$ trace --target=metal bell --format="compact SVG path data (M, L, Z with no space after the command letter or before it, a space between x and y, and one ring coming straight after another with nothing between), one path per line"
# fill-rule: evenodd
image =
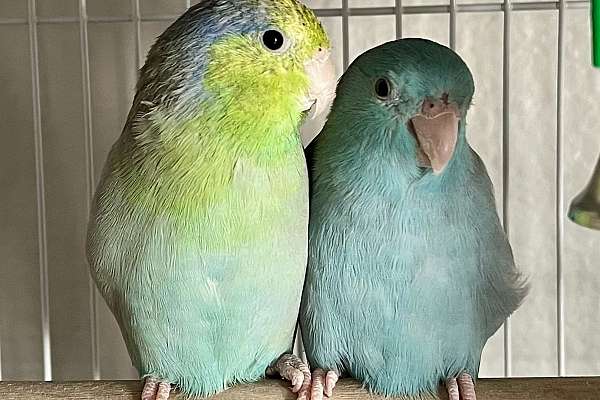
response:
M582 226L593 229L600 230L600 159L597 164L591 181L580 195L575 198L572 203L568 215L571 220Z
M581 194L574 199L571 205L568 215L570 219L579 225L593 229L600 230L600 159L597 164L591 181ZM592 42L592 61L594 66L600 68L600 0L592 0L591 5L591 20Z

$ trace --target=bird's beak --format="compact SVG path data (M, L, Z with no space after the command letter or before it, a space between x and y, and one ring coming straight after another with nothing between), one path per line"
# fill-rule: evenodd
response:
M420 113L411 118L409 125L419 144L417 159L421 167L431 167L436 176L442 173L453 156L457 142L460 117L460 113L457 105L453 103L448 103L447 94L440 99L426 99L423 103L422 108Z
M308 92L302 100L303 111L310 111L311 120L322 114L328 112L335 97L335 93L337 82L334 64L331 58L331 51L326 49L320 49L315 56L304 64L306 73L309 78L310 84Z

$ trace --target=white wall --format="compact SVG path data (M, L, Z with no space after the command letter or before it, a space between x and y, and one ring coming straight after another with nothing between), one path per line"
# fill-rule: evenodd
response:
M97 343L97 366L103 379L135 377L115 322L101 299L91 308L89 279L83 251L89 188L98 176L110 145L120 133L134 93L136 60L133 22L92 22L88 23L91 87L91 153L86 155L86 133L77 0L38 0L38 17L73 17L72 23L38 23L41 145L36 153L30 53L29 27L25 22L0 26L0 334L2 379L43 379L42 293L40 289L40 254L47 254L49 327L53 378L60 380L93 378L93 343ZM512 372L516 375L556 375L557 369L556 150L556 127L557 11L520 11L512 13L511 60L509 199L510 234L518 263L530 275L533 289L527 301L512 319ZM590 65L588 10L575 8L566 13L565 92L564 195L568 202L585 185L600 149L600 70L594 70ZM496 184L499 201L502 197L502 70L503 14L499 12L458 14L456 48L471 67L476 78L477 91L470 119L470 140L483 157ZM600 374L600 234L566 223L563 265L566 373L573 375ZM350 59L374 45L395 38L395 19L391 16L349 17ZM448 14L404 16L404 36L424 36L449 44ZM487 344L481 375L498 377L504 374L503 331ZM130 17L131 3L122 0L87 0L89 17ZM177 15L185 9L185 0L140 0L143 18L159 14ZM0 0L0 19L27 19L28 11L26 0ZM324 22L336 46L338 73L342 71L342 17L325 17ZM141 22L141 41L144 52L169 21ZM393 6L394 0L350 1L350 7ZM46 236L38 224L38 202L44 199ZM306 2L319 8L341 6L341 0ZM435 0L404 0L403 5L440 4ZM42 197L36 195L41 175L44 181ZM40 164L36 174L36 154Z

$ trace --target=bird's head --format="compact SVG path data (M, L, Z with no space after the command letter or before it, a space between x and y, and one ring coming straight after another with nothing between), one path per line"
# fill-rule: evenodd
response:
M365 148L376 145L398 155L393 160L400 161L402 166L410 170L441 175L452 160L458 148L463 142L465 119L474 91L473 78L467 66L458 55L448 48L432 41L421 39L403 39L388 43L366 52L355 61L341 80L333 114L342 108L346 117L355 120L354 125L363 129L352 129L356 134L348 140Z
M145 104L165 117L178 121L195 118L202 113L215 116L211 123L234 124L249 123L244 132L264 132L262 128L289 124L297 126L303 117L312 107L317 113L327 111L335 93L336 76L330 54L330 43L324 30L312 11L295 0L206 0L192 7L162 34L150 51L138 85L138 104ZM281 126L280 131L285 131L286 126Z

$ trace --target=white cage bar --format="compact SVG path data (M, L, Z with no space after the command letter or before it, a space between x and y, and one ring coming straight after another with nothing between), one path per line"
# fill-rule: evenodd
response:
M535 2L519 2L464 4L455 4L456 13L472 13L503 12L507 6L512 11L538 11L559 10L561 1L537 1ZM173 21L180 16L176 14L137 16L133 15L120 17L98 16L88 18L89 23L103 23L136 22L139 18L139 22ZM451 5L416 5L414 6L401 6L401 14L450 14ZM347 16L375 16L398 15L395 5L394 7L368 7L360 8L352 7L347 9ZM35 19L38 24L69 23L79 23L79 17L41 17ZM320 17L342 17L344 13L344 8L321 8L314 11ZM564 4L565 9L589 9L589 0L566 0ZM0 25L21 24L28 24L28 18L0 18Z
M342 7L341 11L342 23L342 29L343 51L343 67L345 71L350 63L350 52L349 47L350 43L349 34L349 17L350 13L349 4L349 0L342 0Z
M142 54L141 41L141 25L142 19L140 5L140 0L132 0L132 7L133 23L136 55L137 59L137 65L140 69L143 65L144 59L144 55ZM171 19L176 19L174 18L168 18Z
M511 15L512 5L511 0L504 0L503 6L503 15L504 19L503 28L503 64L502 68L503 72L503 102L502 111L503 115L502 150L502 215L503 225L507 236L510 236L509 225L509 190L510 176L509 172L510 144L510 71ZM504 370L504 376L509 378L512 374L512 358L511 327L511 322L510 317L506 319L503 330Z
M355 8L349 7L349 0L342 0L342 7L316 10L319 17L342 17L343 65L346 69L350 62L349 20L351 16L374 16L393 15L396 19L396 37L403 37L403 14L449 14L449 43L452 48L456 47L457 24L457 13L468 13L498 12L503 14L503 95L502 108L503 112L502 155L502 219L506 232L510 235L509 214L510 178L509 174L510 156L510 99L511 13L520 11L553 10L558 11L558 53L556 109L557 113L556 162L556 223L557 329L557 375L565 376L564 288L563 271L563 250L565 213L564 184L564 68L565 46L565 18L568 9L585 9L589 7L589 0L566 0L514 3L508 0L499 3L457 4L456 0L450 0L448 5L403 6L402 0L395 0L395 6ZM132 24L136 56L136 67L142 67L144 59L142 44L142 22L174 20L179 15L164 15L142 16L139 0L131 0L131 15L124 17L88 17L86 0L79 0L79 15L75 17L38 18L36 11L36 0L28 0L28 18L0 18L0 25L28 25L31 72L37 204L37 219L40 283L43 372L44 380L52 380L52 359L50 338L46 214L44 159L40 93L39 70L38 24L52 24L79 23L80 32L81 60L86 167L86 179L89 209L95 185L94 172L94 153L88 25L92 23L111 23L128 22ZM90 279L90 309L92 369L93 379L101 379L98 340L97 293L94 284ZM512 374L511 327L509 319L504 326L504 375L509 378ZM0 380L2 380L2 366L0 353ZM190 7L190 0L185 0L186 7Z
M92 110L91 91L90 66L88 27L87 0L79 0L80 49L82 76L83 118L84 122L86 173L87 199L86 209L89 214L95 189L93 146ZM88 283L90 296L89 303L90 318L91 348L92 377L95 381L100 379L100 367L98 343L99 339L97 308L97 294L95 284L90 276Z
M402 0L395 0L395 11L396 33L396 37L397 39L401 39L403 35L403 9Z
M32 88L35 156L37 200L38 242L40 277L41 319L43 355L43 372L44 380L48 381L52 380L51 343L50 336L48 274L47 243L47 226L44 172L43 141L41 115L41 107L39 73L39 54L36 5L36 0L28 0L28 20L30 44L30 55L32 80Z
M557 129L556 146L556 193L557 197L556 202L556 262L557 284L557 354L558 376L566 376L565 365L565 344L564 321L564 289L563 260L565 209L564 188L564 114L564 65L566 0L560 0L558 11L558 55L557 78L557 120L556 125Z
M454 50L456 49L456 37L457 29L456 25L457 7L456 0L449 0L449 47Z
M0 331L0 381L2 381L2 334Z

